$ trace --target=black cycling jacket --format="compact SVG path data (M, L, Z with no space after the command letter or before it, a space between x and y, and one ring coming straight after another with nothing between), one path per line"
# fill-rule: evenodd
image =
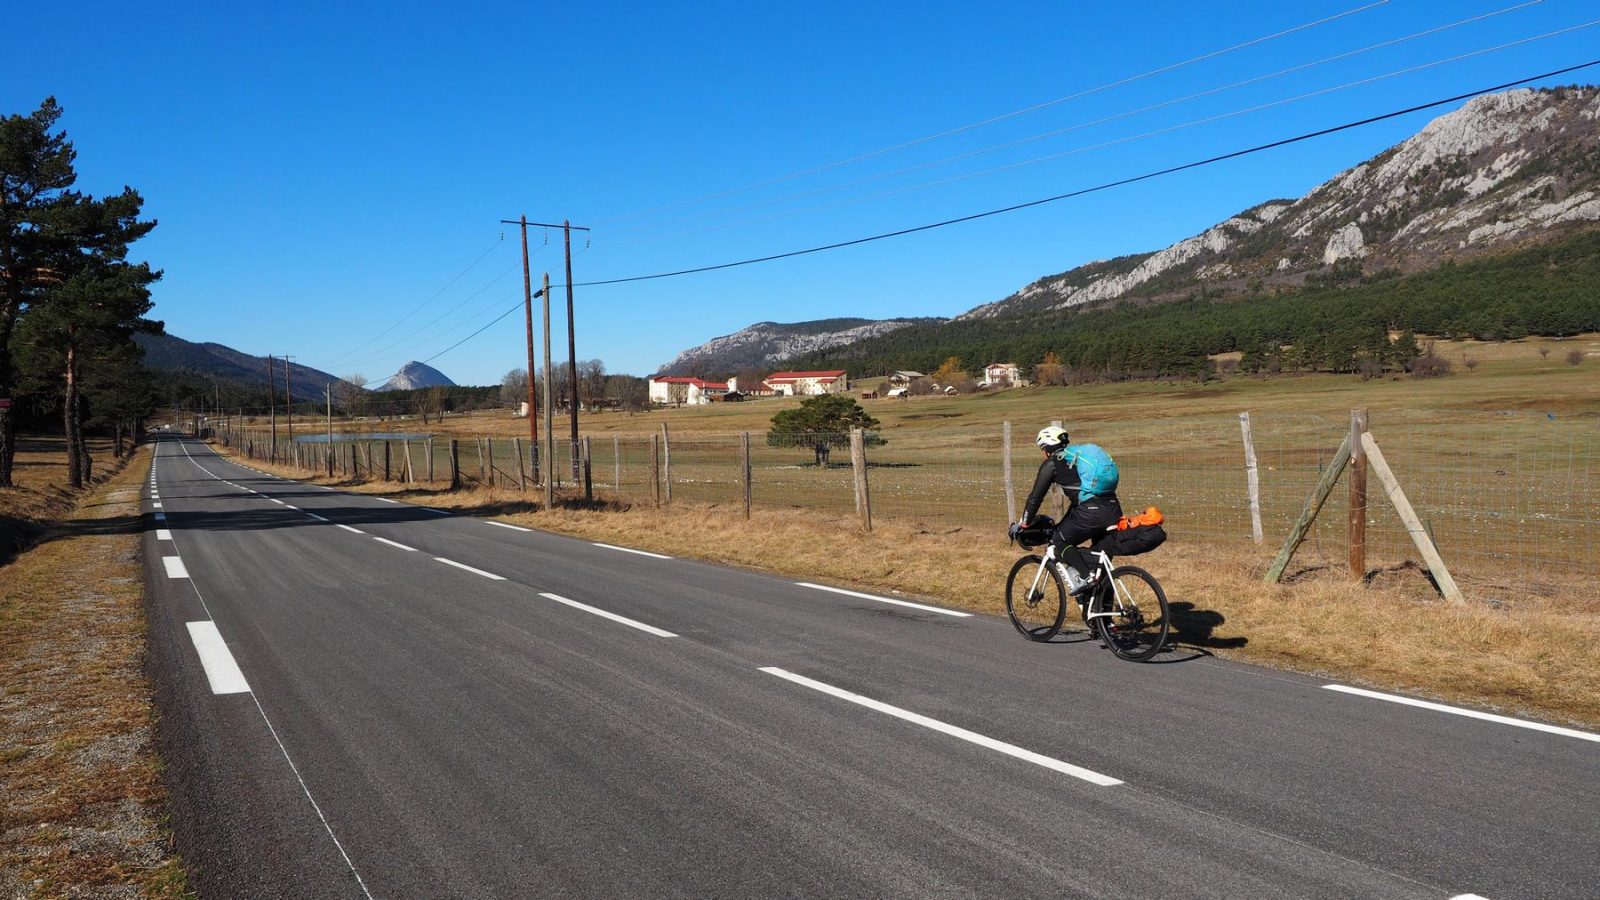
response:
M1060 484L1071 505L1077 505L1080 477L1075 466L1052 454L1041 463L1034 484L1026 502L1022 522L1031 521L1037 513L1052 484Z

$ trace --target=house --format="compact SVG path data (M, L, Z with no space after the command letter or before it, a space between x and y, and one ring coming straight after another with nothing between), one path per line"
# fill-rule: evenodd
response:
M897 371L891 373L888 377L888 383L890 388L905 388L918 379L925 377L923 373L912 371Z
M842 393L848 390L848 376L845 370L831 370L829 371L796 371L775 373L765 379L765 385L778 394L788 396L806 396L836 393Z
M712 382L696 377L657 375L648 380L650 402L666 405L704 405L727 394L729 390L728 383Z
M771 388L758 379L752 384L740 384L739 377L729 377L727 384L730 392L736 392L742 395L741 399L757 396L770 396L775 393Z
M985 367L983 382L984 386L1005 386L1018 385L1022 383L1019 366L1014 363L991 363Z
M892 399L898 399L905 400L909 395L909 388L897 387L889 390L885 396Z

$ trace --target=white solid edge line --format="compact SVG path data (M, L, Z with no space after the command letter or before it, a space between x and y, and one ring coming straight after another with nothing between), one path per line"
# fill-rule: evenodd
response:
M306 513L309 517L322 522L329 522L330 520L314 513Z
M676 634L600 609L554 594L541 592L540 596L643 631L661 637L676 637Z
M532 529L506 523L490 520L485 520L487 524L521 532L532 532Z
M435 508L419 507L422 510L431 513L448 516L453 514L449 511L441 510Z
M158 541L172 541L173 539L170 530L166 529L156 529L156 537Z
M277 503L275 504L285 505L284 501L274 498L268 498L270 502Z
M1600 742L1600 735L1568 728L1514 718L1395 695L1335 684L1323 685L1325 689L1406 705L1508 725L1594 742Z
M398 501L386 498L376 497L370 498L379 502L384 502L393 504L397 504L400 502Z
M359 529L343 524L338 524L337 527L357 534L366 534Z
M163 556L163 562L167 576L174 579L185 578L190 578L189 574L180 556Z
M1476 894L1459 894L1449 899L1452 900L1487 900L1489 899Z
M415 552L416 548L411 547L385 538L375 536L374 540L397 548L406 551Z
M209 620L187 622L187 626L212 690L214 694L248 693L250 689L235 660L213 622Z
M661 554L598 542L591 542L595 546L635 554L658 559L672 559L673 557Z
M939 607L875 595L806 582L796 582L797 585L874 601L909 607L955 617L972 617L971 613L947 609Z
M439 557L435 557L436 561L494 580L507 580L502 577L446 558Z
M294 505L285 503L285 507L291 510L300 511L300 509Z
M933 719L775 667L761 667L761 671L809 688L960 739L1100 786L1113 786L1123 784L1121 780L1049 757Z

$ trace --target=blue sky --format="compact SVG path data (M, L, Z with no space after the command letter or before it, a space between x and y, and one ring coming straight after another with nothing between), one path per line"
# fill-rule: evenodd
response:
M6 11L8 32L28 38L0 57L0 113L27 112L54 94L79 154L80 188L98 194L136 186L160 225L136 250L165 271L155 313L173 334L377 379L412 359L429 359L521 301L517 233L497 223L516 216L594 226L592 238L575 237L574 282L595 281L727 262L885 232L1068 191L1600 57L1599 26L1390 77L1385 75L1600 19L1592 0L1452 0L1246 2L661 4L215 3L32 3ZM955 314L1085 261L1159 248L1265 199L1297 196L1333 174L1416 132L1436 111L1151 182L914 236L741 269L576 291L579 358L601 357L610 370L646 374L682 349L759 321ZM430 363L461 383L492 383L525 360L521 309ZM532 269L562 282L559 232L531 231ZM1332 17L1330 21L1058 103L1049 102ZM1278 76L1274 73L1478 16L1487 18ZM827 166L1042 104L1044 108L843 165ZM1227 114L1373 78L1377 81L1234 116ZM1256 82L1147 111L1143 109L1256 78ZM1598 68L1553 83L1595 82Z

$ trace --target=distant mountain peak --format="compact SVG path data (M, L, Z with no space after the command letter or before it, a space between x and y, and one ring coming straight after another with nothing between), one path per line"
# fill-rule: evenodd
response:
M407 390L437 386L455 386L454 382L437 369L417 361L411 361L402 366L397 373L382 385L375 389L376 391Z
M702 345L683 351L659 370L667 375L699 375L736 372L746 368L770 368L792 358L874 337L916 324L941 320L911 318L880 320L857 318L834 318L796 323L759 322L731 334L715 338Z

